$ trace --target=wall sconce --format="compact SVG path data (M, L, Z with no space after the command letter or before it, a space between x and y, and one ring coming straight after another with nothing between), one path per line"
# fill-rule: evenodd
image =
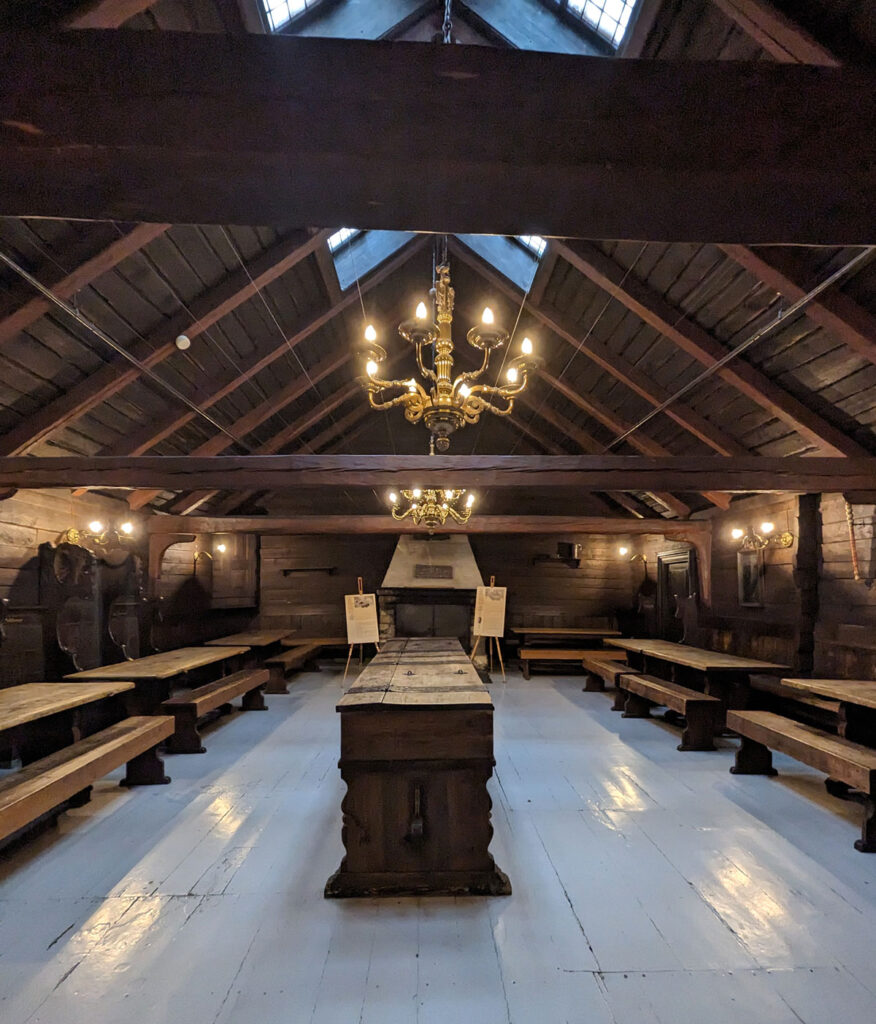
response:
M640 553L636 553L629 557L629 562L631 563L639 560L643 562L644 575L647 580L648 575L647 556ZM621 557L627 557L629 554L629 548L626 546L619 546L618 553Z
M225 553L227 549L226 543L220 543L216 545L216 550L220 553Z
M104 551L111 549L120 549L134 542L135 525L131 520L125 520L114 527L105 525L101 520L96 519L89 522L86 529L68 528L59 539L59 543L67 543L83 547L95 553L95 549L100 549Z
M740 550L762 550L769 547L788 548L794 544L794 535L788 531L777 533L775 525L771 522L763 521L756 532L751 524L744 530L738 527L732 528L730 536L735 541L740 541Z

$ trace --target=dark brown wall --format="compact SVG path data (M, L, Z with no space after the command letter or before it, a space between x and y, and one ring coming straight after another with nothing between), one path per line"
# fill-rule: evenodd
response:
M494 573L498 585L508 586L507 624L573 625L587 620L612 617L617 609L631 609L641 570L616 554L619 544L631 545L629 538L583 536L559 538L582 544L582 564L578 570L550 563L533 564L533 555L556 555L557 536L472 536L472 549L486 583ZM365 592L374 592L381 584L396 544L395 536L360 536L276 537L264 536L261 540L260 624L265 628L286 627L302 634L344 634L343 596L356 591L356 576L363 575ZM283 577L283 568L310 569L336 567L337 573L301 572Z

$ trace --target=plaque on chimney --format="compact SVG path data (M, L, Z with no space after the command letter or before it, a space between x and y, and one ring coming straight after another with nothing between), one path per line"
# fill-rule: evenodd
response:
M414 564L414 577L418 579L453 579L453 565Z

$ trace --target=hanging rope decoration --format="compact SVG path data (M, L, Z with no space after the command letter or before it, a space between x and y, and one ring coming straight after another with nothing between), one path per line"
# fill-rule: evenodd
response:
M863 582L869 588L873 586L873 579L864 579L861 575L855 533L855 526L852 503L845 499L845 510L848 527L851 557L853 572L853 579L857 582Z

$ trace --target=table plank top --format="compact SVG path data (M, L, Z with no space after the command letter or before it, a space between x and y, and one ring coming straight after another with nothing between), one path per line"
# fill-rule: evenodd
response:
M124 679L129 680L168 679L181 673L221 661L238 654L246 653L249 649L246 645L233 647L192 647L163 652L131 660L98 667L67 675L64 679L75 680L109 680Z
M825 697L845 703L854 704L861 707L876 708L876 681L872 680L803 679L791 678L782 678L781 683L787 687L816 695Z
M41 718L100 700L135 688L133 681L115 681L107 683L89 683L37 682L18 685L0 690L0 730L12 728Z
M788 666L757 659L747 658L652 638L607 639L609 645L657 658L676 664L704 671L771 672L779 672L787 670Z
M396 639L385 642L381 650L337 704L337 711L348 711L366 707L460 707L492 709L492 699L457 639L435 639Z
M244 631L224 637L211 640L206 642L206 646L221 646L225 647L238 646L258 647L265 646L280 642L287 634L288 630L276 629L274 630L256 630Z
M294 647L306 645L339 646L348 646L348 641L346 635L340 636L306 637L291 636L285 633L281 641L284 647Z
M594 638L599 637L621 637L620 631L606 627L511 627L510 632L520 635L546 638L567 637Z

